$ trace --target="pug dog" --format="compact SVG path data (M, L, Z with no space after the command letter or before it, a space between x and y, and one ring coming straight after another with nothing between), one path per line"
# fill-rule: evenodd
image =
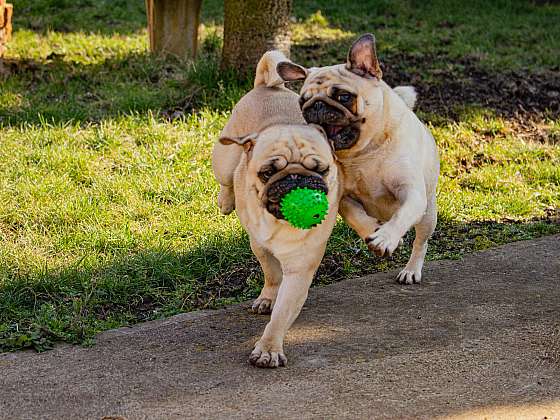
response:
M344 64L308 69L290 62L278 63L278 72L284 81L304 80L300 98L300 104L305 120L322 126L334 148L343 174L343 198L340 204L340 214L377 255L391 255L407 231L414 225L415 238L411 255L406 267L397 275L397 281L404 284L420 283L428 240L435 228L437 219L436 190L439 173L439 156L433 136L412 110L416 95L412 87L399 87L392 90L382 79L382 73L376 52L375 37L371 34L364 34L352 44Z
M242 225L250 237L250 245L262 268L264 275L264 287L252 306L253 312L261 314L272 312L270 320L250 356L250 363L259 367L276 367L286 365L287 360L283 348L284 337L299 313L306 299L311 282L324 254L327 241L335 224L341 195L338 167L331 147L322 128L305 123L298 104L299 96L286 88L276 69L278 62L286 62L286 57L278 51L270 51L263 56L257 67L254 88L238 102L213 151L213 170L220 185L219 206L225 215L235 209ZM293 228L283 217L280 206L282 197L296 187L308 187L326 192L329 205L328 214L321 224L307 230Z

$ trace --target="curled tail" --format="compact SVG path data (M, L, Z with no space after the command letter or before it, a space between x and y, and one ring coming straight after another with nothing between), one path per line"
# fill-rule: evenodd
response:
M281 78L276 69L278 63L282 62L289 61L283 53L277 50L273 50L265 53L259 61L256 70L256 74L254 83L254 87L262 86L271 87L283 86L284 80Z
M417 97L417 92L413 86L398 86L393 89L395 93L397 93L405 103L412 111L416 103Z

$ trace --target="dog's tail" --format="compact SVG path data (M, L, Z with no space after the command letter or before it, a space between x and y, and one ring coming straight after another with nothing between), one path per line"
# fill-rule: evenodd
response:
M259 86L274 87L280 86L284 84L284 80L281 78L276 69L278 63L282 62L289 61L281 51L273 50L265 53L259 61L256 70L256 74L254 84L255 88Z
M416 103L417 97L417 92L413 86L398 86L393 89L396 94L400 97L411 110L413 109Z

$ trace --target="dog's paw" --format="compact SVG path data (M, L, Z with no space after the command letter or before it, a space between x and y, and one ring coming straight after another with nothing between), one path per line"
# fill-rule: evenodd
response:
M408 285L416 283L420 283L421 281L422 276L421 271L413 270L408 269L408 267L406 267L396 276L396 281L401 284L406 284Z
M415 256L413 251L413 255L403 270L397 275L396 279L397 283L406 284L420 283L422 278L422 270L424 258L423 259L423 254L420 256Z
M253 313L262 314L270 314L272 310L273 305L273 301L271 299L264 297L259 296L253 303L251 309Z
M392 228L390 224L385 224L378 229L372 234L365 238L365 241L371 251L379 256L391 255L394 251L402 242L401 236Z
M231 213L235 208L235 198L233 188L221 186L218 196L218 206L222 214L227 215Z
M272 349L268 349L259 342L256 345L249 358L249 362L254 366L262 368L276 368L280 366L287 366L287 358L281 349L278 351L273 351Z

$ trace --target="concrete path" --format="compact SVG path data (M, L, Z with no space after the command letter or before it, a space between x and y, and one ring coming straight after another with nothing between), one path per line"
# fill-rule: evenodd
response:
M560 235L522 242L471 255L460 261L441 261L427 264L423 285L404 287L393 282L394 272L378 274L312 290L304 311L290 332L285 346L290 365L276 370L259 370L246 363L251 348L268 319L247 313L248 304L222 310L197 312L102 334L93 348L63 346L40 355L30 352L0 355L0 419L100 419L104 416L120 416L127 419L250 418L433 418L438 416L464 418L560 418Z

